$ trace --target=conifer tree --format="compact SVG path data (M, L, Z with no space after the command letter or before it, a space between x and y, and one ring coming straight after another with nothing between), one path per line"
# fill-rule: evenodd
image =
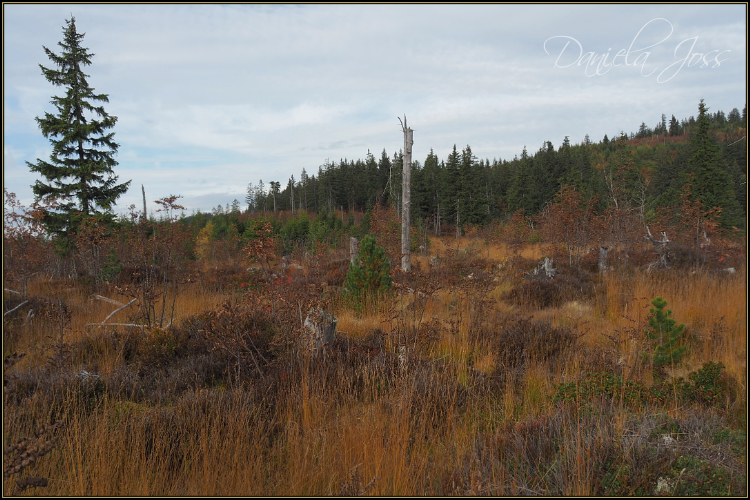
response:
M721 222L725 229L739 224L739 205L736 199L730 176L722 164L720 148L715 138L710 131L710 120L702 98L699 105L699 113L696 130L691 139L692 156L689 163L690 170L694 175L693 194L701 203L706 210L722 207Z
M681 345L682 336L685 328L684 324L676 325L676 321L671 316L673 311L664 309L667 303L662 297L657 297L650 303L655 307L650 309L651 315L648 319L650 328L646 331L647 337L655 343L655 351L653 357L653 364L656 376L663 377L663 367L671 363L678 364L687 352L687 345Z
M36 120L44 136L49 139L53 147L49 162L39 159L34 164L27 162L31 171L40 173L45 180L37 180L32 187L37 200L59 199L60 203L57 210L45 212L43 222L48 231L62 237L60 242L64 248L69 241L68 237L75 234L81 218L93 216L102 221L111 222L114 217L111 210L117 199L127 191L130 181L120 184L112 169L118 164L114 157L119 146L114 140L114 134L111 130L118 119L106 113L103 106L94 106L98 102L108 102L108 94L94 94L94 89L87 82L83 68L90 65L93 54L80 45L85 35L76 31L75 17L71 17L63 31L65 39L57 44L63 49L59 56L44 46L45 52L57 69L48 69L40 64L43 75L52 84L65 89L64 97L53 96L51 102L57 110L57 114L45 113L45 117Z
M359 261L350 265L347 275L343 292L348 301L359 310L367 296L381 295L391 288L390 270L390 264L386 256L385 249L377 244L376 240L373 236L368 234L361 240L358 256Z

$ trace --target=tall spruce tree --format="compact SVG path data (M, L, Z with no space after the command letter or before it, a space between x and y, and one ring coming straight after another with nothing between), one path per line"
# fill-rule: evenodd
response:
M707 113L708 109L701 98L699 106L699 114L695 131L691 139L691 157L689 163L689 169L694 175L693 196L698 199L706 210L716 207L722 207L720 219L723 226L727 228L740 224L740 208L734 193L730 176L721 158L721 150L715 138L710 131L710 119Z
M59 204L57 208L46 212L43 221L48 231L61 237L60 241L64 249L69 242L69 236L75 233L82 216L93 216L104 222L112 221L114 216L111 210L117 199L126 192L131 181L120 184L112 169L118 164L114 157L119 146L114 140L112 130L118 118L107 114L102 106L94 106L96 102L108 102L108 94L94 94L94 90L87 82L83 68L90 65L93 54L80 45L85 35L76 31L75 17L71 17L63 31L64 39L57 44L64 49L59 56L43 45L45 52L57 69L49 69L39 64L44 77L54 85L66 89L63 97L53 96L51 102L58 109L56 114L45 113L44 118L35 118L44 136L49 139L53 147L49 162L40 159L34 164L27 162L31 171L40 173L45 181L37 180L32 187L37 200L47 201L57 199Z

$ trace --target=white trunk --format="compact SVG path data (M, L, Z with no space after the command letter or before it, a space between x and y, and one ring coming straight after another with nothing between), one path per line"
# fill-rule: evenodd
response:
M402 125L402 129L404 133L404 151L402 175L402 209L401 213L402 225L402 271L407 272L411 272L410 247L410 194L411 172L411 163L413 140L413 130L407 127L406 116Z
M147 213L147 207L145 191L145 188L142 184L143 204L143 219L145 222L148 218Z

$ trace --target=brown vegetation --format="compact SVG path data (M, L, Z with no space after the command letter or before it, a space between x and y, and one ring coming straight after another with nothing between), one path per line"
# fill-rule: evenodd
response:
M29 301L4 317L4 494L91 495L646 495L659 494L746 495L746 278L742 265L732 275L710 266L667 269L644 272L654 254L644 245L621 249L629 254L614 271L599 275L593 262L587 264L585 234L579 231L555 263L560 273L552 280L523 279L551 250L542 244L525 244L527 220L519 213L506 235L512 243L435 237L430 246L440 258L414 254L412 274L393 273L393 293L367 301L358 312L347 307L339 294L349 261L342 250L318 249L314 257L302 259L303 270L277 265L268 227L258 227L265 237L243 251L262 266L185 258L184 234L165 232L154 239L136 225L130 238L140 242L114 282L46 275L18 276L17 282L27 282ZM645 336L650 299L662 295L678 321L684 323L689 354L683 364L667 367L667 381L655 381L648 360L653 351ZM339 318L336 340L317 354L308 354L299 343L307 310L320 307ZM94 294L125 304L137 297L137 305L120 310L101 327L101 321L119 306L97 298ZM23 301L7 291L3 302L7 313ZM376 229L386 236L393 229L385 216Z

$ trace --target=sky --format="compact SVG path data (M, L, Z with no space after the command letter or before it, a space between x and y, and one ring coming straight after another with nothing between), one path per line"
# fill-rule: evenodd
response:
M49 158L51 146L34 119L54 110L50 98L64 92L44 79L39 65L54 68L42 46L59 54L66 19L74 15L79 33L86 33L82 45L95 55L85 71L94 90L110 96L104 110L118 118L115 128L119 182L131 180L130 190L117 201L116 213L125 213L130 203L142 207L141 184L145 187L150 212L157 210L154 200L178 194L188 213L244 200L248 183L298 180L303 167L310 176L328 161L365 158L369 150L378 159L384 148L390 157L404 146L399 117L406 117L414 133L413 158L423 163L431 148L440 159L469 145L479 159L512 159L526 147L531 155L549 140L558 148L567 135L573 144L637 130L642 122L653 128L664 114L681 119L697 115L701 98L712 112L744 108L747 94L747 8L745 4L687 5L444 5L232 5L3 4L3 184L27 206L35 200L30 186L39 178L25 163Z

